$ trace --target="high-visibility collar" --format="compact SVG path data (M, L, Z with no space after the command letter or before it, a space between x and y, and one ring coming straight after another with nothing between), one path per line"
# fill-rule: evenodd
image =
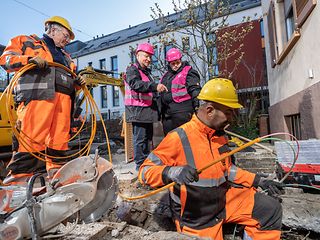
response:
M216 132L217 131L213 129L204 124L198 117L194 114L191 121L193 121L197 124L195 124L196 128L200 130L202 132L210 136L213 136Z

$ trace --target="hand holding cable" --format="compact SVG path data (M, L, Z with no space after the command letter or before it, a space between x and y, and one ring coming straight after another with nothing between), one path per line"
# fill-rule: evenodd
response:
M262 177L261 177L258 183L258 186L262 188L265 191L271 196L275 196L279 195L284 194L284 188L283 190L284 184L279 182L278 182Z
M38 69L46 69L48 66L48 62L44 59L38 56L36 56L34 57L29 59L28 62L28 63L32 63L35 64Z
M177 183L181 185L188 184L192 182L197 181L199 180L199 176L196 169L188 165L186 165L184 166L169 167L166 169L168 170L163 173L165 177L172 181Z
M80 86L82 86L86 84L86 81L84 77L80 75L76 78L75 83L78 84Z

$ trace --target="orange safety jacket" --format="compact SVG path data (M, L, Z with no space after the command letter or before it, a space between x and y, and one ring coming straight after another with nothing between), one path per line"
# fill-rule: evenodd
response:
M44 59L49 62L53 62L53 58L47 46L38 36L34 35L26 36L28 35L20 35L10 40L9 44L5 49L0 59L0 65L8 72L14 72L18 70L22 67L28 64L28 60L33 57L38 56ZM65 51L64 53L69 64L70 70L74 71L77 69L71 58Z
M71 95L74 89L72 77L68 75L63 69L56 70L52 68L49 70L40 72L35 70L28 71L24 76L20 78L15 88L16 101L21 102L28 100L41 100L52 99L54 96L54 92L57 91L69 95ZM53 62L53 57L47 45L38 36L34 35L26 36L28 35L20 35L10 40L8 45L0 58L0 65L8 72L13 72L28 64L28 60L33 57L39 56L49 62ZM69 67L73 72L77 69L71 58L66 52L62 50ZM40 79L37 77L39 76L43 77Z
M248 172L237 167L232 163L230 157L210 167L199 174L199 181L191 183L187 185L176 185L170 189L171 206L175 219L179 221L180 227L187 226L194 229L203 229L215 225L225 214L225 195L229 186L228 181L248 187L253 185L255 178L255 174ZM227 145L227 138L223 135L219 135L218 132L206 126L194 115L192 120L169 133L156 149L151 152L141 167L139 173L139 181L154 187L159 187L169 183L165 173L170 166L180 166L189 165L197 169L201 169L230 150Z

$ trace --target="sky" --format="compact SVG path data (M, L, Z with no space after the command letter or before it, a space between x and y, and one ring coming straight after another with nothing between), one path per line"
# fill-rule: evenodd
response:
M79 0L1 0L0 4L1 8L0 44L6 45L10 39L18 35L25 35L35 34L42 36L44 29L44 24L45 20L52 16L57 15L64 17L69 21L75 34L75 40L87 41L98 35L106 35L129 27L129 25L134 26L144 22L152 20L150 7L154 7L154 3L158 3L164 14L168 12L173 13L173 9L172 0L91 0L87 1Z

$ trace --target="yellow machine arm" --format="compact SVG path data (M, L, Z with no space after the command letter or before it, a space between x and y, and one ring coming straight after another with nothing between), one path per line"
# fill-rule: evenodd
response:
M110 73L109 71L99 70L94 69L91 67L86 67L85 69L80 71L79 74L81 76L86 80L86 85L91 87L95 87L100 84L103 85L109 85L116 86L120 87L121 92L124 94L124 83L123 79L119 78L115 78L109 75Z
M95 87L99 85L107 85L118 86L123 96L125 95L124 80L121 78L115 78L111 76L112 72L107 71L98 69L93 69L93 68L89 66L84 69L80 71L78 75L84 78L89 89ZM121 135L124 137L125 145L125 154L126 162L129 162L133 160L133 146L132 131L132 127L131 123L126 123L125 118L125 116L123 116L123 122L122 131ZM79 104L81 105L85 99L81 99Z

